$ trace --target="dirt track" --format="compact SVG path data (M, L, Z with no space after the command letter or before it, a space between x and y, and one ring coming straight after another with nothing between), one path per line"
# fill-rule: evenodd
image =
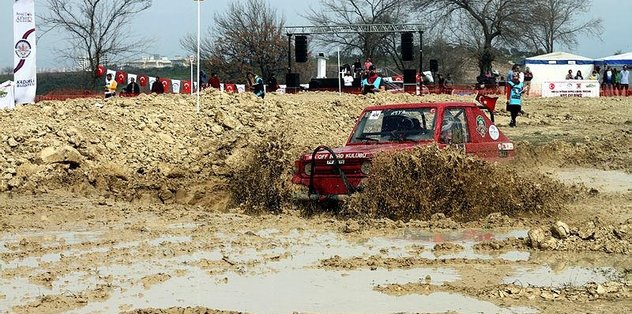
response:
M319 144L342 145L361 108L371 104L419 101L418 96L381 94L367 97L329 93L270 95L263 101L247 94L230 95L213 92L204 94L199 115L190 97L169 95L127 99L44 102L0 114L0 228L0 312L22 313L101 312L178 313L190 306L189 313L204 313L207 309L256 313L333 312L613 312L630 307L630 245L632 229L632 109L629 99L526 99L527 116L518 117L518 128L508 129L508 116L500 110L496 125L517 143L519 154L512 166L524 173L540 172L563 182L576 194L559 213L545 216L527 213L514 217L493 214L482 219L462 222L438 215L429 220L345 219L327 214L305 216L299 205L286 206L280 214L245 215L243 207L230 203L227 183L263 138L276 134L291 143L286 156L293 156ZM557 220L568 224L566 235L553 237L551 228ZM427 96L423 100L471 100L471 97Z

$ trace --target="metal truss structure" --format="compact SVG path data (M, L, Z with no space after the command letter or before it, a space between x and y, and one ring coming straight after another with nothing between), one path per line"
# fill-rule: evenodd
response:
M348 25L329 25L307 26L291 26L285 27L286 33L288 36L297 35L323 34L361 33L391 33L414 32L423 32L423 24L350 24Z

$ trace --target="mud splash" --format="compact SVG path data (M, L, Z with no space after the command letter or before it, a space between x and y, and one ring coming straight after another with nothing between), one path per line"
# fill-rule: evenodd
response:
M362 191L353 197L347 207L348 211L360 216L375 218L385 217L393 220L428 219L435 213L442 213L459 221L469 221L481 218L496 212L510 216L515 216L526 213L551 214L561 209L570 196L570 191L562 183L540 174L523 175L506 166L493 164L466 156L459 151L453 150L442 150L435 146L417 148L411 151L383 154L374 158L371 172Z

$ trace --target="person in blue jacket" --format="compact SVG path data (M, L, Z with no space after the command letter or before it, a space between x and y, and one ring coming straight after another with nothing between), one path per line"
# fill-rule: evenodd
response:
M369 66L369 72L367 76L361 81L362 90L362 94L365 95L371 93L379 92L380 88L385 85L381 77L376 73L376 69L374 65Z
M521 112L521 107L522 101L521 97L524 92L524 83L520 81L520 77L519 77L518 73L514 73L511 81L508 82L510 90L510 96L507 108L511 115L511 120L509 126L512 127L516 127L516 119L517 115Z

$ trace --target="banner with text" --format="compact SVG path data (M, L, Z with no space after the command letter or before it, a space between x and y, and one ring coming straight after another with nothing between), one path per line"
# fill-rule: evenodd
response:
M595 80L566 80L562 81L544 81L542 84L542 97L599 97L600 87L599 82Z
M36 42L35 25L34 0L15 0L13 8L14 16L14 62L15 100L17 104L26 103L35 103L37 77L36 66Z

